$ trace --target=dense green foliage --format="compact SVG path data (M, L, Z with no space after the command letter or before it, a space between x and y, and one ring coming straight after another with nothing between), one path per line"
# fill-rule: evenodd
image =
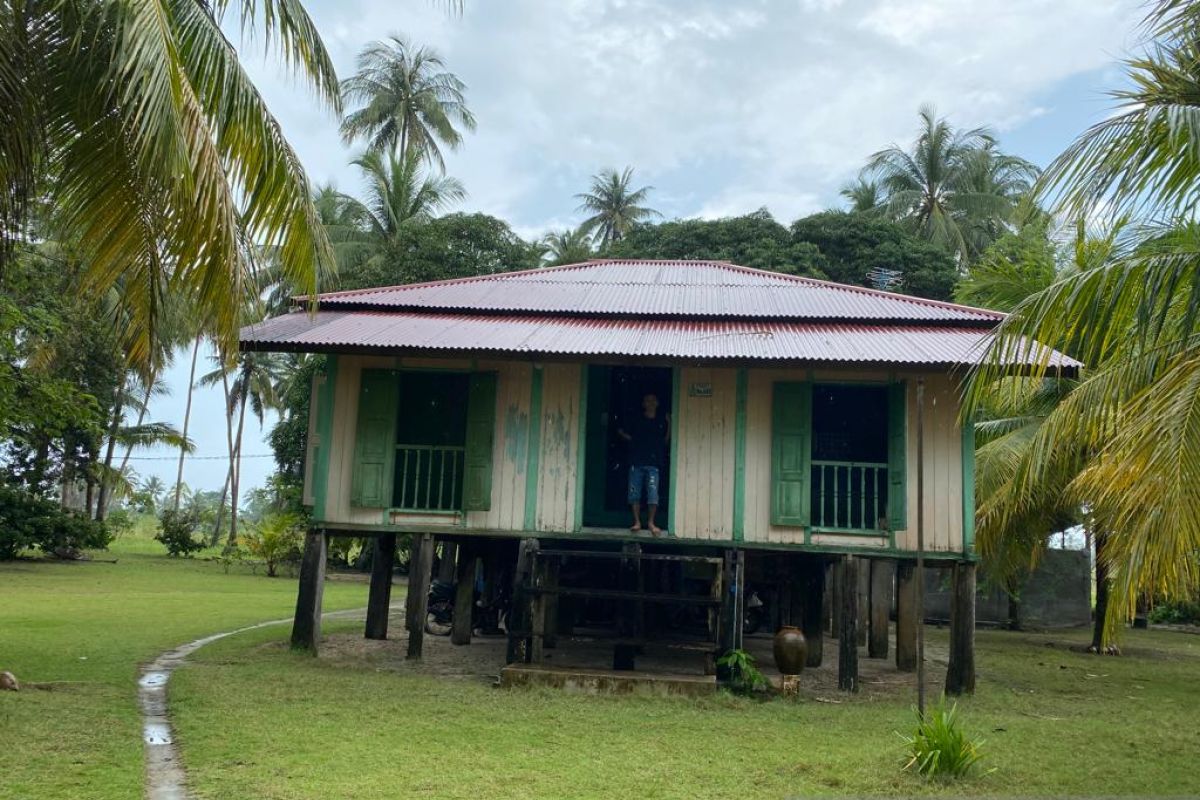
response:
M829 280L861 286L879 286L881 282L876 277L892 271L898 281L893 285L883 281L883 288L937 300L949 300L959 273L951 254L941 246L927 242L909 233L903 225L871 214L832 211L813 215L793 222L790 230L794 243L812 245L820 252L822 269Z
M37 549L46 554L69 553L84 549L104 548L109 543L111 535L105 524L76 513L65 511L57 504L19 489L0 485L0 560L12 559L29 549Z
M200 510L195 506L188 506L178 510L164 509L159 516L159 530L154 538L166 547L168 555L175 557L186 557L205 548L206 544L200 535L201 515Z
M711 220L695 219L666 221L658 224L640 224L632 227L622 239L603 252L607 257L657 259L724 260L745 266L800 275L821 276L823 260L817 247L807 243L795 241L788 229L776 221L766 209L742 216Z

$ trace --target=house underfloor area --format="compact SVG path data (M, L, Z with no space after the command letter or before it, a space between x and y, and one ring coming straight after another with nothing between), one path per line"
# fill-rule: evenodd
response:
M719 656L743 650L774 685L790 692L862 691L872 683L910 682L917 667L919 582L913 561L897 557L687 546L667 541L588 542L583 540L413 536L403 623L389 619L396 534L378 534L373 543L373 570L362 646L392 652L402 639L405 660L414 665L427 664L446 674L498 678L502 686L539 685L584 692L703 694L734 678ZM944 688L949 695L973 691L975 574L971 561L950 561L951 615ZM312 530L306 543L292 636L292 646L318 651L323 647L320 626L321 593L329 533ZM773 653L774 633L788 627L802 632L808 646L799 678L780 676Z
M408 632L399 629L387 640L368 640L359 633L333 634L324 640L320 654L322 660L354 667L422 674L445 680L462 680L504 686L544 686L582 694L634 694L652 696L705 696L719 688L714 676L705 676L695 665L702 662L703 654L682 645L648 646L634 671L611 671L611 643L581 635L569 636L547 653L543 664L504 666L506 639L503 635L474 637L469 646L454 646L446 636L425 636L422 660L407 660ZM861 693L867 696L901 694L915 686L916 673L897 670L894 658L868 658L865 646L858 648ZM796 684L799 697L821 702L839 702L836 646L832 653L819 667L806 668ZM782 679L772 660L772 637L764 632L746 637L744 647L754 657L772 686L778 688ZM927 685L935 691L943 684L948 652L943 642L926 646ZM504 670L514 670L506 680Z

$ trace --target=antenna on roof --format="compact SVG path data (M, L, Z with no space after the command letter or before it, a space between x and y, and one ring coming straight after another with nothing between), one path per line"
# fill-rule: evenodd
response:
M902 273L898 270L881 267L875 267L870 270L866 276L872 287L881 291L889 291L899 287L902 281Z

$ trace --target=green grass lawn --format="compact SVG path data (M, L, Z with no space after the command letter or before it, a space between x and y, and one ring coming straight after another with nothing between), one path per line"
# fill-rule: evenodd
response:
M844 702L752 702L726 696L703 700L575 696L546 691L499 690L480 683L414 674L399 663L313 659L291 653L279 643L279 631L258 631L203 649L175 679L173 706L193 784L205 798L370 798L399 795L438 798L620 797L673 798L781 797L817 794L1142 795L1199 793L1200 637L1185 634L1130 631L1125 657L1099 657L1069 651L1064 645L1086 643L1086 633L1043 635L979 631L979 691L959 704L967 726L986 740L984 769L995 769L963 784L931 784L900 770L904 745L895 733L910 728L912 696L906 692L833 698ZM357 629L340 622L329 628L357 638ZM932 645L944 644L944 631L930 631Z
M967 727L986 739L984 768L995 770L958 785L929 784L900 770L903 746L896 733L911 727L911 693L870 687L861 696L759 703L723 696L703 700L577 696L544 691L503 691L474 680L422 675L404 664L398 643L354 658L344 654L360 635L360 623L327 623L333 647L319 660L288 651L285 626L247 632L203 648L171 680L172 711L193 788L201 797L225 800L276 798L780 797L810 794L1136 795L1200 793L1196 756L1200 751L1200 636L1131 630L1121 658L1087 656L1067 648L1086 641L1086 632L1046 635L979 631L979 692L960 704ZM119 563L21 563L0 565L0 665L43 687L0 696L0 798L140 798L143 756L134 690L137 664L174 645L219 630L290 615L295 581L225 572L217 563L172 560L145 552L143 544L122 540L112 553ZM325 591L327 609L363 606L366 584L332 580ZM944 648L944 632L930 631L931 645Z
M203 635L256 622L289 616L294 606L296 580L251 575L249 569L235 566L228 575L220 564L196 559L168 559L159 544L136 534L121 537L109 552L95 554L118 563L0 562L0 669L12 670L23 683L39 685L19 693L0 692L0 798L142 798L143 753L135 690L137 666L165 650ZM366 584L331 580L324 597L328 610L365 606ZM271 632L278 638L286 627Z

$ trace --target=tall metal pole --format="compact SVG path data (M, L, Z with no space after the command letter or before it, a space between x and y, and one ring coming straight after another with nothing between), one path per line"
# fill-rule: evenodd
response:
M917 410L916 415L917 459L917 497L916 566L915 570L916 592L917 671L918 711L920 718L924 720L925 702L924 614L924 478L924 445L923 428L924 406L924 378L918 378L916 393Z

